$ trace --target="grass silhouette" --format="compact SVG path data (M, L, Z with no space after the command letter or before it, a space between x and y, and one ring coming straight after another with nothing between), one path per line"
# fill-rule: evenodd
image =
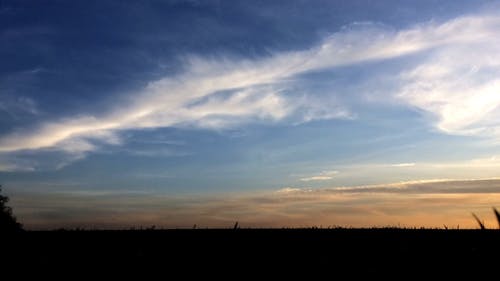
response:
M472 213L472 215L480 227L481 230L485 230L486 228L484 222L474 213ZM498 228L500 229L500 212L494 207L492 207L496 219L498 224Z
M76 271L93 270L104 265L115 270L132 269L145 270L153 268L163 270L167 266L170 274L195 271L203 274L222 267L244 272L286 269L294 273L300 269L326 272L347 273L351 276L359 274L410 272L453 272L460 267L460 273L469 270L473 272L486 266L494 266L494 259L488 258L500 251L500 237L497 230L487 229L483 221L474 213L472 214L482 229L460 229L446 225L434 228L423 228L396 226L366 228L317 226L297 228L258 229L246 227L242 228L239 221L220 229L206 229L194 224L192 228L178 229L164 229L154 226L120 230L89 230L81 229L61 231L27 231L9 241L4 256L28 266L51 268L55 265ZM500 212L493 207L496 217L500 224ZM187 265L191 271L183 270Z
M493 206L493 210L499 226L499 230L500 228L500 214L496 208L494 207Z
M472 213L472 215L480 227L481 231L482 230L486 229L483 221L474 213Z
M366 275L374 279L378 272L384 278L391 274L413 274L422 273L422 277L435 276L436 272L446 272L448 279L453 271L462 274L468 271L474 275L484 267L495 268L497 259L490 258L500 252L500 236L498 230L487 229L484 223L476 214L471 213L481 229L462 229L444 224L440 227L430 228L395 225L361 228L335 225L331 226L312 226L297 228L259 228L241 227L240 220L219 229L203 228L195 223L191 228L177 229L164 229L160 226L136 227L125 230L104 230L77 228L52 231L24 231L8 237L0 248L0 265L6 269L21 265L33 272L51 272L62 268L74 272L96 272L104 269L114 273L135 271L142 273L158 269L160 274L173 274L199 273L204 277L211 272L220 275L227 268L242 273L257 272L260 278L271 272L282 274L287 273L295 275L302 270L303 273L319 272L325 274L345 275L352 279ZM12 217L12 209L5 205L8 200L7 196L0 196L3 210ZM500 212L493 206L493 211L500 226Z

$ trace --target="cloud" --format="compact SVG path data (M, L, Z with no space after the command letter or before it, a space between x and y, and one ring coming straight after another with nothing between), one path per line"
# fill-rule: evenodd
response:
M290 187L286 187L282 188L275 192L280 193L286 194L287 193L301 192L305 189Z
M33 99L26 97L21 96L19 97L13 97L2 95L0 102L0 112L5 112L13 118L18 119L22 116L28 114L32 115L36 115L40 114L38 107L36 103Z
M320 187L326 187L326 184L344 185L349 186L360 184L374 184L382 182L413 182L420 179L451 179L449 178L464 180L475 178L497 178L500 167L500 158L497 156L484 157L462 160L457 159L450 161L427 162L423 161L416 163L384 163L370 162L349 164L332 163L324 166L337 169L339 172L330 182L326 181Z
M371 186L317 189L301 189L290 187L282 189L278 192L255 193L242 195L222 196L172 196L156 193L145 192L107 191L103 190L97 191L33 192L12 190L11 203L19 219L30 229L42 229L63 227L112 228L124 228L154 225L161 227L190 227L194 224L203 227L231 227L237 220L243 227L272 227L343 226L366 227L379 226L442 227L443 224L457 226L464 228L476 228L475 222L469 214L473 211L486 220L487 226L496 223L491 213L491 206L500 206L500 179L485 179L483 180L440 180L418 181Z
M35 169L33 166L29 165L20 165L16 163L0 163L0 172L19 172L30 171L34 171Z
M161 148L159 149L141 149L125 150L125 152L129 154L134 156L149 157L177 157L190 155L190 153L189 152L176 150L165 148Z
M328 180L333 179L333 177L339 173L339 172L335 170L333 171L323 171L318 174L312 176L304 177L300 178L300 181L308 182L309 181L324 181Z
M320 181L329 180L333 178L330 176L311 176L313 177L307 177L299 179L302 181Z
M455 194L478 193L500 193L500 181L497 177L490 179L477 179L463 180L441 179L429 180L411 181L388 184L362 186L354 187L344 187L320 189L319 192L329 192L366 193L403 193L426 194Z
M117 101L105 112L93 114L83 113L58 120L48 121L31 128L18 128L13 132L0 138L0 152L9 153L26 150L55 149L70 153L84 154L97 149L102 144L121 144L120 132L125 130L179 126L190 126L219 129L251 122L281 122L288 121L295 124L319 119L350 118L354 115L348 107L339 103L322 104L302 93L297 93L292 86L298 76L306 73L324 71L336 67L397 58L412 54L422 54L423 59L404 69L390 83L398 85L395 98L411 106L435 116L437 128L447 133L497 135L500 130L498 124L500 99L497 94L500 83L496 77L500 74L499 59L500 18L493 14L460 17L443 23L430 22L399 31L371 23L355 23L326 38L317 45L302 51L273 53L266 57L251 59L217 56L212 57L184 56L184 71L150 83L143 89L124 100Z
M392 164L391 167L412 167L416 165L415 163L400 163L396 164Z
M500 71L500 40L495 31L500 29L500 22L492 18L470 18L466 20L456 20L455 25L460 26L463 34L476 32L480 35L472 40L465 40L457 44L448 44L434 50L420 60L417 65L401 74L401 89L396 96L410 105L430 114L435 118L435 125L441 131L452 134L490 136L497 138L500 136L500 122L498 118L500 114L500 94L500 81L499 77ZM465 21L469 21L471 25L465 25Z

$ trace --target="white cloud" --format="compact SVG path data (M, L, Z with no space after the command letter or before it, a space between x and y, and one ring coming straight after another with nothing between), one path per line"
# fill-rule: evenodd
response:
M411 167L415 166L415 163L399 163L395 164L392 164L391 167Z
M310 176L312 177L307 177L299 179L302 181L320 181L329 180L333 178L334 177L328 176Z
M500 158L493 156L481 158L446 161L434 161L413 163L397 163L393 164L387 163L370 163L348 164L344 165L340 164L329 164L329 166L333 166L341 172L333 178L331 182L340 185L371 184L376 184L382 182L417 182L421 179L460 179L465 180L473 178L493 178L498 177L498 172L500 168Z
M276 193L281 194L287 194L291 193L300 192L304 190L300 188L289 187L285 187L283 188L282 188L276 191Z
M458 44L449 44L435 50L426 57L412 69L404 72L401 76L403 86L397 96L409 104L431 114L435 117L436 127L442 131L453 134L472 135L486 135L500 137L500 94L500 41L498 31L500 27L500 20L491 18L476 18L466 20L472 24L467 25L465 20L457 21L457 25L463 26L461 33L477 33L482 36L476 37L472 40L463 41Z
M340 172L333 170L335 171L322 171L321 173L311 176L300 178L300 181L306 181L304 182L313 181L324 181L333 179L335 175L336 175Z
M321 104L296 93L290 93L289 85L295 76L305 73L369 61L389 59L424 51L428 51L424 61L404 70L400 77L394 77L393 83L400 84L397 98L437 117L436 127L447 133L500 135L500 96L498 92L500 88L500 31L500 18L494 15L479 15L458 18L441 24L433 22L398 31L371 24L354 24L330 36L318 45L303 51L277 53L257 60L244 59L185 57L186 69L183 73L151 82L148 86L125 101L118 102L106 112L95 115L85 114L56 121L46 122L37 127L20 129L0 139L0 152L12 152L24 150L57 149L71 153L83 153L95 150L101 142L120 145L121 141L117 133L121 130L178 126L196 126L216 129L253 121L266 121L275 122L301 115L293 123L329 118L349 118L353 116L349 109L339 104ZM317 175L308 180L330 180L330 175Z

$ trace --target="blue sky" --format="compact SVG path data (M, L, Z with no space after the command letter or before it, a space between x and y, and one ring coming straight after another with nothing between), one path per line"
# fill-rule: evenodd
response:
M258 193L258 198L282 196L315 190L323 200L303 201L309 208L321 209L329 189L342 188L426 184L461 181L459 185L479 180L478 192L491 195L491 180L499 176L500 104L500 54L498 1L364 1L144 1L137 3L126 1L0 1L0 182L12 197L12 203L30 228L75 225L113 227L128 226L125 222L114 223L117 203L129 218L140 205L145 208L132 224L154 223L176 227L202 221L214 227L236 219L230 208L212 216L196 217L196 212L208 206L227 206L226 198L239 197L241 207ZM313 220L317 213L305 212L297 218L298 207L283 207L273 223L263 220L269 210L256 203L255 210L246 209L238 214L255 226L300 225L325 222ZM391 224L408 218L403 215L365 221L355 218L327 222L358 225ZM93 222L85 208L75 209L73 199L88 203L89 208L101 207L102 221ZM181 206L189 215L173 215L171 222L149 219L153 213L171 214L173 206ZM374 207L402 194L369 198ZM355 214L360 203L342 203L344 213ZM421 216L413 221L428 225ZM152 206L164 206L161 212Z

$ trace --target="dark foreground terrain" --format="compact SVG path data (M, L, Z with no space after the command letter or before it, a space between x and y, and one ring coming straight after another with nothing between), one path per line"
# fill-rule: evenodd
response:
M21 267L19 274L27 273L50 274L64 270L80 274L87 274L103 270L124 274L135 272L152 273L168 276L180 274L186 278L197 276L231 276L232 272L255 275L272 272L289 276L298 273L342 275L346 274L352 277L369 274L382 274L387 277L403 273L408 277L420 274L424 276L438 271L440 275L482 274L491 273L496 276L500 265L500 230L421 230L399 229L237 229L213 230L194 229L190 230L95 231L30 231L11 236L2 236L2 267L7 268Z

